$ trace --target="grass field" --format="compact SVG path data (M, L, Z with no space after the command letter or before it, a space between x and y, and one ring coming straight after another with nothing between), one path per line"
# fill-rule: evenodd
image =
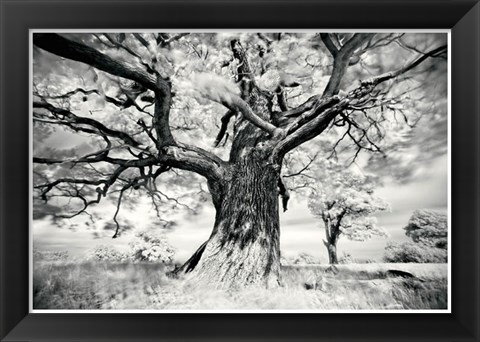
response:
M166 276L166 268L156 264L84 263L79 264L41 261L34 264L33 281L33 299L34 309L115 309L204 310L214 309L223 310L374 310L447 309L447 264L356 264L340 265L334 270L329 269L328 265L288 266L283 267L282 286L277 289L266 289L251 288L235 292L201 288L181 279L173 279ZM405 278L389 274L387 270L397 270L412 273L415 278Z

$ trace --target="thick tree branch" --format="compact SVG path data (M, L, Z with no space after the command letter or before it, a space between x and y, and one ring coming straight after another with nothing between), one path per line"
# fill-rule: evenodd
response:
M158 161L165 165L197 173L212 181L217 181L223 177L227 164L227 163L213 154L200 148L180 143L174 146L169 146L164 148L164 152L158 156Z
M150 45L147 40L144 39L140 33L133 33L134 37L148 50L150 50Z
M214 147L218 147L220 143L223 139L226 133L230 119L236 114L235 111L230 110L222 116L221 121L221 127L219 133L218 133L214 143Z
M333 58L334 56L334 59L337 55L339 50L332 40L329 33L321 33L320 36L325 46L329 51Z
M297 118L302 114L308 111L313 109L316 104L322 99L320 95L310 97L307 101L295 108L280 112L274 112L274 116L273 121L276 126L283 128L287 126L293 122Z
M274 150L274 154L278 156L282 156L287 152L318 135L326 129L333 118L346 108L349 102L349 99L342 99L332 106L323 110L313 110L311 116L309 114L310 120L302 125L295 129L296 125L291 127L289 135L277 144Z
M430 57L436 57L448 51L446 45L430 51L415 59L402 68L395 71L380 75L361 82L360 86L350 92L344 97L333 96L328 98L323 97L320 101L314 98L310 99L299 107L305 111L294 120L287 128L287 136L278 143L274 150L274 155L278 156L282 156L287 152L318 135L325 130L335 117L342 114L347 108L360 102L373 91L378 84L382 83L395 78L405 73L414 68ZM298 110L288 111L298 116ZM312 110L308 112L306 111L313 106Z
M221 99L221 103L225 106L232 111L237 112L241 112L246 119L253 124L268 133L272 136L277 136L283 131L272 124L264 120L254 113L248 104L238 96L232 94L228 94L230 95Z
M172 135L170 127L169 119L171 103L171 85L169 82L165 82L160 78L158 78L156 86L155 95L155 104L153 122L153 126L156 132L157 136L157 148L160 152L164 146L170 145L174 145L175 141Z
M277 98L277 102L279 107L282 112L288 111L288 107L285 94L285 90L283 86L281 85L279 85L276 90Z
M123 62L118 61L102 53L95 49L88 46L65 38L57 34L49 33L33 33L33 43L40 48L56 55L87 64L92 66L98 69L117 76L133 80L154 91L157 89L157 81L154 76L145 71Z
M348 40L334 56L334 60L332 74L330 77L329 81L323 94L324 97L328 97L337 94L340 88L340 84L343 77L349 64L350 59L357 48L359 48L372 34L358 33Z
M328 98L315 99L312 106L312 110L304 112L300 115L292 122L286 127L287 134L292 134L324 110L330 108L334 105L338 103L341 99L337 96L333 96Z
M160 46L162 47L166 47L175 41L176 41L190 34L188 33L181 33L174 35L164 39L160 40Z

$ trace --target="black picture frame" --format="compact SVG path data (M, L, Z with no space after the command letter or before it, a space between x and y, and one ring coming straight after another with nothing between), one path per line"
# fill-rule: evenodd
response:
M48 1L0 0L1 45L0 122L0 241L1 245L0 322L0 341L167 341L307 341L327 340L350 341L394 340L399 341L479 341L480 277L479 181L480 15L480 3L472 0L419 0L415 1L335 0L314 1L302 0L220 1L216 0L110 1ZM152 28L221 29L227 28L330 29L452 29L451 55L452 113L452 192L452 314L102 314L32 314L28 312L29 284L29 214L29 75L29 29L52 29Z

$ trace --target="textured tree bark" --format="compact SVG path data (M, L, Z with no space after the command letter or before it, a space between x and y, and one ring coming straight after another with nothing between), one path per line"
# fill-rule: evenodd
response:
M329 262L331 264L338 264L337 251L336 245L330 244L326 244L327 250L328 250Z
M192 273L192 277L197 281L202 281L220 288L241 288L251 285L270 287L278 286L280 274L279 217L278 181L279 173L279 167L272 165L268 165L266 158L254 152L235 163L231 168L223 187L221 203L218 207L213 232L198 263Z

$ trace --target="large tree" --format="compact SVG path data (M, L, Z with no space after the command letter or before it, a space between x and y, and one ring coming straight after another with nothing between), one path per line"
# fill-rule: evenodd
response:
M60 153L34 148L36 197L46 201L63 196L75 199L74 212L60 215L55 207L55 217L76 217L111 193L117 200L117 209L113 217L117 234L122 230L117 216L124 196L132 191L142 191L156 202L169 197L159 190L160 177L184 177L183 170L198 175L206 180L216 214L212 234L181 270L191 271L194 278L223 286L258 284L272 287L279 283L280 270L279 221L279 195L286 211L289 194L282 176L285 164L299 175L303 166L296 164L291 152L302 149L314 137L330 135L338 141L329 147L329 156L335 157L340 147L353 146L353 162L364 151L376 152L381 155L398 141L389 139L389 133L408 130L418 122L418 112L432 109L418 107L419 103L429 106L437 99L435 79L443 67L447 49L443 35L409 35L393 33L324 33L172 34L171 33L66 34L38 33L33 34L34 54L34 86L33 109L35 141L40 141L60 128L90 139L87 148ZM218 132L212 131L218 121ZM418 102L417 94L424 98Z

